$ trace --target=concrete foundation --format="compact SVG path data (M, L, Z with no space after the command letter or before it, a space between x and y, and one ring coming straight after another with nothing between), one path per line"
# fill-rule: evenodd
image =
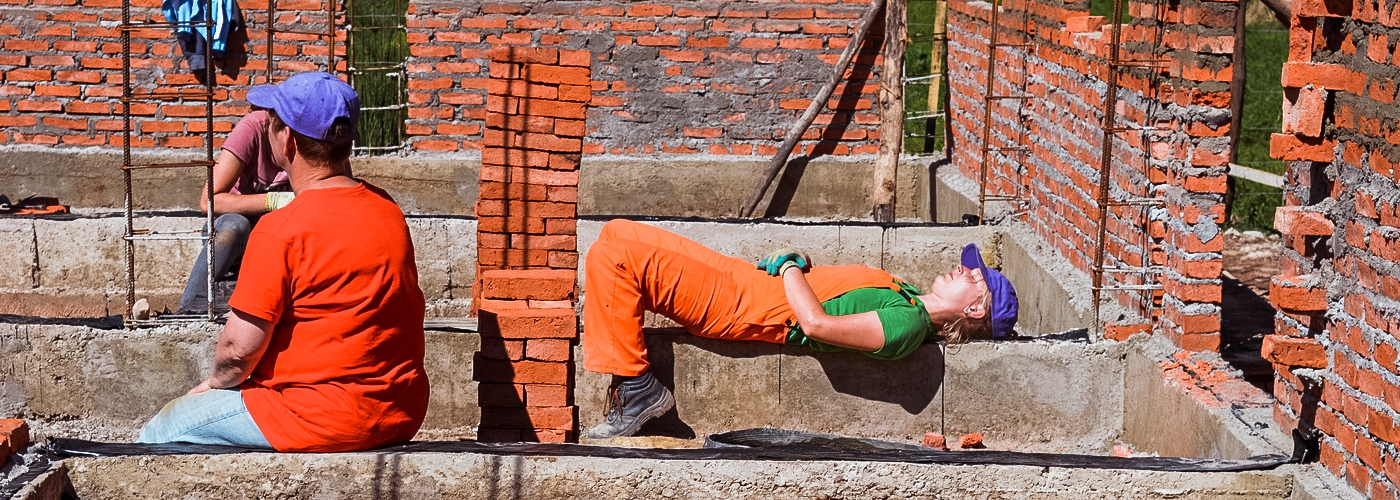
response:
M584 157L580 171L578 211L583 215L614 214L694 216L712 218L736 216L768 161L751 157L697 155L675 159L590 155ZM0 183L11 200L36 195L56 197L65 204L82 209L119 209L124 205L120 148L59 149L12 145L0 147ZM477 154L449 156L359 157L352 160L353 173L388 191L407 213L430 215L474 215L480 164ZM870 157L828 157L816 160L795 158L775 181L757 210L757 215L840 219L869 218L871 205ZM199 169L153 169L134 171L133 206L136 210L196 210L205 175ZM902 163L897 181L896 217L903 219L930 220L932 204L928 161ZM203 160L202 153L136 152L133 163Z
M978 243L990 263L998 264L1021 292L1024 312L1019 326L1024 335L1053 333L1087 325L1088 277L1066 264L1057 265L1052 254L1015 228L1008 231L986 227L882 227L829 224L737 224L702 222L659 222L654 225L682 234L719 251L755 261L770 250L788 246L806 250L817 264L861 264L885 269L917 286L925 286L955 266L962 244ZM121 241L124 219L110 213L61 219L0 218L0 307L0 314L54 317L100 317L125 312L125 256ZM420 285L429 304L429 317L457 317L467 315L476 268L475 219L438 216L411 216L408 220L414 242ZM201 247L197 241L162 241L136 245L137 298L146 298L154 310L174 309ZM157 231L193 230L201 227L203 218L161 216L144 218L141 226ZM586 262L588 247L597 237L603 222L584 220L578 224L578 249Z
M408 499L427 498L497 499L504 498L919 498L1212 499L1288 499L1295 488L1287 469L1266 473L1168 473L1133 471L1075 470L1018 466L946 466L853 462L670 461L631 459L502 457L464 454L365 454L303 455L262 454L69 460L69 474L79 498L153 498L175 494L219 499L284 498Z

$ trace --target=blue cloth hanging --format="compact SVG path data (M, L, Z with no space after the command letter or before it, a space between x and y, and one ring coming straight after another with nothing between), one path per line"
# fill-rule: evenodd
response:
M167 20L176 23L175 36L191 70L204 70L205 51L209 50L213 59L223 59L231 33L244 28L244 20L236 0L163 0L162 11ZM207 28L201 24L196 24L206 20L205 10L210 8L212 2L213 24L212 43L207 43L204 39Z

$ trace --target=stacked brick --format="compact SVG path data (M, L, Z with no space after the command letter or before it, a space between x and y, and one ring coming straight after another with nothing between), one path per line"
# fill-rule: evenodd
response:
M618 1L497 2L412 2L406 19L409 45L406 128L412 151L425 154L482 149L485 130L489 51L496 46L540 46L593 52L598 62L592 69L594 110L585 146L588 153L625 154L712 154L768 156L828 76L869 0L835 3L824 0L720 0L696 3L673 0L643 3ZM37 144L57 146L119 145L120 75L119 0L2 0L0 10L0 144ZM874 154L878 140L878 116L873 112L883 32L877 27L867 37L859 55L805 141L801 153ZM215 131L225 133L248 108L242 100L250 84L264 81L266 0L240 2L249 25L244 53L236 50L228 57L233 76L221 74ZM137 147L195 148L204 123L200 102L170 102L132 105L139 122ZM137 81L144 87L194 83L187 70L175 67L178 50L168 29L150 29L133 32ZM274 48L279 72L311 70L325 63L326 41L310 35L279 34ZM281 2L278 27L319 32L326 22L322 2ZM159 1L133 0L135 19L160 19ZM343 71L344 31L336 48Z
M1272 156L1289 162L1284 203L1276 218L1276 228L1285 236L1279 275L1273 279L1271 299L1277 307L1275 335L1268 337L1263 353L1275 366L1276 420L1283 426L1314 427L1322 433L1321 463L1370 499L1400 497L1400 366L1396 365L1400 339L1400 220L1395 193L1400 192L1400 126L1395 118L1396 75L1400 73L1400 1L1294 1L1289 56L1282 73L1285 95L1283 131L1271 139Z
M586 124L586 109L591 96L589 52L551 48L506 46L491 50L479 196L476 206L479 282L476 288L482 346L475 359L474 377L479 383L479 403L483 411L477 439L484 441L576 441L576 408L572 399L573 348L578 326L574 307L578 257L575 238L578 175Z
M1108 217L1105 267L1161 266L1161 275L1110 273L1107 285L1161 285L1159 292L1109 291L1104 295L1136 310L1160 332L1189 350L1219 350L1224 200L1229 155L1229 96L1236 2L1175 2L1127 2L1132 21L1122 27L1121 60L1153 62L1119 70L1117 125L1135 129L1115 134L1111 196L1112 200L1157 199L1163 206L1112 208ZM1087 16L1088 2L1009 0L1002 3L999 43L1031 45L999 48L993 90L996 96L1030 96L1024 100L1002 100L993 106L990 148L1027 148L1024 152L992 153L988 193L1020 195L1027 201L1026 222L1080 269L1089 271L1095 260L1104 95L1112 27L1101 17ZM982 1L949 4L949 77L954 144L952 163L971 179L980 177L991 5ZM1143 323L1110 326L1118 334L1142 330Z
M107 146L122 146L122 47L120 42L121 0L6 0L0 3L0 128L0 143L68 147ZM266 0L239 2L249 25L245 50L233 49L217 67L216 76L221 88L217 91L214 128L220 145L222 137L249 108L242 100L253 79L264 84L266 64ZM140 148L203 148L206 129L204 102L193 100L136 103L130 105L135 120L133 146ZM131 31L133 80L138 90L169 90L170 86L198 84L180 56L180 51L169 29L148 28ZM327 43L309 35L279 34L274 50L278 70L286 74L325 67ZM320 2L285 2L280 2L278 25L284 29L324 30L326 14ZM132 0L132 22L163 21L158 1Z

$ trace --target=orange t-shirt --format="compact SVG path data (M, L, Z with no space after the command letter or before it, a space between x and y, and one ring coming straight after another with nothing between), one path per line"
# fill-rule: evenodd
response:
M403 214L387 193L363 181L359 186L308 190L298 194L292 203L263 217L249 237L231 307L275 324L268 349L248 379L240 386L249 413L270 444L280 452L307 451L330 452L369 449L411 439L425 418L430 387L424 368L424 298L418 284L412 243Z

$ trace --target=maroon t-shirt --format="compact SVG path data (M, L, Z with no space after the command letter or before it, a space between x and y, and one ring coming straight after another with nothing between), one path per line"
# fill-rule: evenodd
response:
M240 159L246 165L229 192L236 194L259 194L271 191L290 191L287 173L274 162L269 130L270 118L266 111L258 110L245 115L235 126L226 139L222 148Z

